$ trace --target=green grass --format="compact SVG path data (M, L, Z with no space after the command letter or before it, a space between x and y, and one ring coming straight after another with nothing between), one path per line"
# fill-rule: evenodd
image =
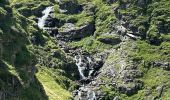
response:
M75 47L79 47L88 52L94 53L98 51L101 52L107 49L109 49L115 46L109 44L105 44L96 40L92 35L91 37L89 37L85 38L80 41L74 42L69 43L69 45Z
M39 71L36 75L38 79L41 83L44 88L44 89L46 93L49 98L49 100L69 100L67 99L72 98L71 93L69 92L65 89L61 87L62 86L57 83L55 78L49 74L46 70L40 69L39 70Z

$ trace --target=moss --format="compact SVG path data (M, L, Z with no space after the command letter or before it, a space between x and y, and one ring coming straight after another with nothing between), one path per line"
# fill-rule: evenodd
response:
M169 42L170 40L170 33L166 35L162 34L164 35L161 35L161 39L166 42Z
M112 6L111 4L110 6L104 3L99 0L98 3L96 0L95 5L97 5L96 12L96 29L95 33L100 35L101 34L106 32L110 32L112 30L112 26L111 28L112 24L116 21L116 18L112 10L113 9L111 8L116 6L116 4Z
M109 44L105 44L96 40L95 38L91 36L92 37L89 37L85 38L80 41L76 42L72 42L68 44L71 46L76 47L80 47L84 50L88 52L94 53L97 52L101 52L105 50L113 47L113 46Z
M0 16L3 17L6 15L7 15L7 11L1 7L0 8Z
M148 35L149 42L152 44L159 44L161 42L160 37L160 35L157 28L155 27L157 26L151 26L151 27L148 31L147 35Z
M115 89L108 86L108 87L102 85L101 87L102 91L106 93L105 97L101 99L105 100L109 100L114 99L114 97L118 95L118 94Z

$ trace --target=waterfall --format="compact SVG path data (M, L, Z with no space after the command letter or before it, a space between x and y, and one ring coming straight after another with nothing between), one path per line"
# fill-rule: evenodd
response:
M84 74L85 68L86 70L86 65L82 62L82 58L79 54L78 56L75 56L76 64L78 68L78 69L81 79L86 79L85 75Z
M84 80L90 77L94 71L94 63L92 59L90 57L82 55L78 54L80 55L76 55L75 57L76 65L77 65L80 76L80 78ZM91 89L93 88L89 88L87 84L86 86L86 83L83 83L83 86L80 87L78 91L77 99L74 100L98 100L96 99L96 95L95 92ZM85 76L85 70L88 74Z
M89 57L87 57L87 58L89 65L89 72L88 76L92 76L91 75L93 72L94 71L93 66L93 62L91 58Z
M79 89L78 93L78 97L74 100L97 100L95 92L89 87L85 86L83 86Z
M96 100L96 97L95 92L89 89L88 94L87 92L88 95L87 96L88 100Z
M83 86L80 86L79 90L77 90L76 95L79 99L76 100L97 100L96 97L96 93L95 95L94 89L93 89L88 86L89 82L90 80L91 82L92 77L91 77L95 71L95 63L91 56L83 55L79 54L74 57L74 58L76 62L76 67L77 65L80 76L80 80L83 80L81 84L83 84ZM56 27L51 27L48 23L53 19L49 20L50 18L51 12L52 14L54 10L53 7L48 7L43 11L42 12L43 16L40 18L39 18L38 22L38 26L40 29L47 30L45 31L52 33L50 32L53 32L51 31L56 29ZM57 1L60 2L60 1L61 0Z
M93 66L94 68L94 63L90 57L81 55L77 55L76 57L75 55L76 66L77 64L78 69L81 79L85 79L90 77L94 71L94 70ZM86 72L86 76L85 74Z
M47 7L43 12L42 10L42 14L45 14L40 18L39 18L38 22L38 26L40 29L44 29L46 19L48 18L50 14L53 10L53 7Z

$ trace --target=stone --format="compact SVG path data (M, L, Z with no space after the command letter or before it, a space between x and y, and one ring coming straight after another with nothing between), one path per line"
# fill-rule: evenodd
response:
M127 33L127 29L123 26L118 26L116 27L117 33L119 33L121 35L125 35Z
M119 37L117 36L102 36L97 39L97 40L104 43L109 44L115 45L120 43L121 41Z
M88 15L92 15L92 17L95 13L96 7L95 5L91 3L87 3L87 5L86 3L84 7L83 5L83 11L85 11Z
M59 9L65 11L62 13L69 14L75 14L81 12L83 10L82 6L78 4L77 0L61 0L61 2L59 2Z
M130 96L134 94L140 89L142 84L140 83L128 83L130 84L126 84L120 85L120 83L117 87L118 91L122 92L120 93L124 93L129 96Z
M158 98L160 98L162 94L163 90L163 86L161 85L162 86L158 86L156 89L156 90L158 94Z
M60 28L58 33L57 38L58 39L62 40L67 41L79 40L83 38L94 34L95 28L94 24L93 23L89 23L85 25L78 27L77 28L74 24L70 23L66 23L63 27Z

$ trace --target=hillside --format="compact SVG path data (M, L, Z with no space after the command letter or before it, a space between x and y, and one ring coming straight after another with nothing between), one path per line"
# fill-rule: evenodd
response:
M170 98L170 34L170 0L1 0L0 3L0 100L169 100Z

